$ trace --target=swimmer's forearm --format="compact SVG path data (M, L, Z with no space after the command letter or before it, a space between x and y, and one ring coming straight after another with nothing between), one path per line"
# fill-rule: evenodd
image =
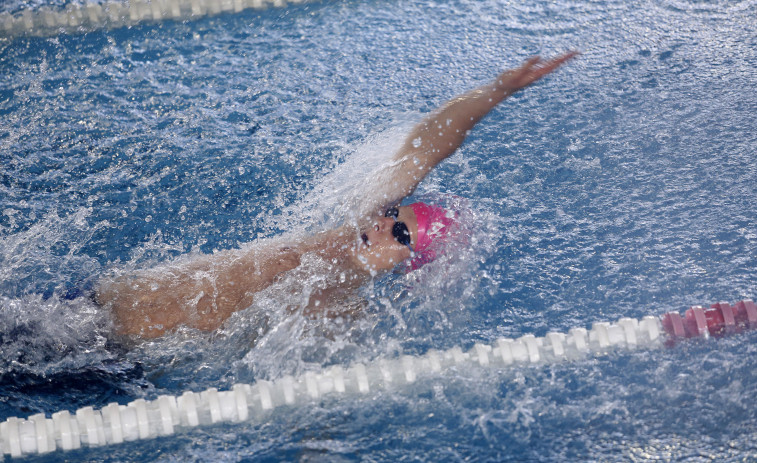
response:
M452 99L425 118L412 129L401 148L395 156L397 162L396 171L392 172L390 187L390 203L412 194L417 186L431 170L457 150L475 124L511 93L500 91L494 83L489 83Z
M406 143L412 146L412 150L407 147L407 153L412 152L423 159L416 159L422 163L426 170L430 170L457 150L473 127L496 106L514 92L501 90L494 82L482 86L452 99L426 118L413 129Z
M463 142L469 132L480 120L505 99L519 90L535 82L550 73L575 56L576 52L570 52L548 61L543 61L538 57L530 59L519 68L503 72L493 81L450 100L421 121L410 133L395 159L402 163L402 174L404 178L404 186L397 180L395 184L401 195L411 194L417 185L433 168L456 151Z
M416 126L406 143L415 148L423 147L424 141L427 145L423 150L426 155L430 169L450 155L460 146L469 132L480 120L505 99L519 90L528 86L550 73L575 56L576 52L569 52L552 60L544 61L537 57L532 58L518 68L503 72L493 81L450 100Z

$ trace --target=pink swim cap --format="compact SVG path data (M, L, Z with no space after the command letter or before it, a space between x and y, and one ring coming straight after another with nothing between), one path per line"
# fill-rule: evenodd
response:
M414 270L427 263L433 261L436 257L436 253L432 246L437 241L447 235L451 226L455 223L456 214L443 208L418 202L409 205L412 209L416 216L417 224L417 236L414 248L415 256L411 262L412 269Z

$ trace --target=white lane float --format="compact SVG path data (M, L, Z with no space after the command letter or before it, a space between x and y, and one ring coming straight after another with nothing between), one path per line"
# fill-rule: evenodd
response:
M254 384L236 384L228 392L210 388L201 392L186 391L177 396L162 395L153 400L138 399L126 404L111 403L99 410L88 406L71 413L65 409L48 416L38 413L25 419L12 417L0 424L0 453L14 457L91 447L114 445L125 442L171 435L182 430L222 423L235 423L253 420L260 422L276 407L304 405L326 396L359 395L382 389L393 389L415 382L417 378L439 376L447 369L471 366L501 370L522 365L580 359L592 353L605 353L614 349L652 348L673 345L682 339L725 336L757 328L757 305L750 299L732 305L720 302L707 309L700 306L691 307L682 315L677 312L667 313L660 317L646 316L641 319L623 318L614 323L597 322L589 329L580 327L571 329L567 333L549 332L543 338L528 334L516 339L498 339L492 344L477 343L467 351L454 347L445 351L431 350L420 356L406 355L390 359L378 359L368 363L356 363L347 368L333 366L319 372L307 372L300 377L285 376L275 381L259 381Z
M106 0L80 3L69 3L64 8L41 7L37 9L28 9L13 13L5 12L0 14L0 37L12 37L28 35L35 36L47 36L56 35L62 32L70 33L137 25L141 23L168 20L189 20L226 13L236 13L249 9L263 9L284 7L291 4L304 3L308 0Z

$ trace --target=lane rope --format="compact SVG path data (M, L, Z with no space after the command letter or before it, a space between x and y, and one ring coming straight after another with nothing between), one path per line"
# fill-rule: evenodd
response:
M356 363L347 368L333 366L319 372L307 372L297 377L285 376L275 381L258 381L254 384L236 384L228 392L210 388L201 392L187 391L177 396L162 395L153 400L137 399L125 405L111 403L99 410L89 406L78 409L73 414L66 410L54 413L49 417L41 413L22 419L13 416L0 424L0 453L14 457L77 449L83 446L96 447L170 435L183 430L220 423L261 422L277 407L304 405L327 396L367 394L372 391L395 388L414 383L419 377L438 376L448 369L471 366L501 370L522 365L573 360L583 358L592 353L601 354L617 349L633 349L671 346L684 339L717 337L739 333L757 328L757 305L750 299L732 305L722 302L708 308L693 306L684 313L670 312L659 317L646 316L641 319L623 318L614 323L597 322L590 328L572 328L568 333L550 332L543 337L527 334L516 339L498 339L492 344L477 343L465 352L459 346L443 351L431 350L420 356L406 355L391 359L381 358L368 363Z
M136 25L141 23L168 20L188 20L228 13L236 13L249 9L261 9L285 7L290 4L304 3L309 0L107 0L79 3L69 3L64 8L42 7L35 9L28 9L13 13L5 12L0 14L0 36L9 38L26 35L39 36L49 36L64 33L86 32L106 28L116 28Z

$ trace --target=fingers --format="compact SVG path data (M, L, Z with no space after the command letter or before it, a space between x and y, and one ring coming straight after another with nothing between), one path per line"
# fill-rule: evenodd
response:
M526 61L526 63L521 67L532 67L539 63L541 61L541 57L539 56L534 56L530 58Z
M528 59L524 64L519 67L505 72L502 76L506 76L510 82L514 83L517 88L523 84L518 84L521 80L528 77L530 73L534 72L534 68L541 62L541 58L539 56L535 56Z
M531 57L523 64L518 68L505 72L499 76L497 83L501 88L511 93L525 87L530 85L558 68L566 62L572 59L580 53L574 51L570 51L550 60L543 60L538 56Z
M524 72L518 73L525 77L526 75L530 82L533 82L552 72L568 61L572 59L580 53L575 51L571 51L547 61L543 61L539 56L529 59L520 69Z
M528 60L526 64L532 71L540 73L542 75L551 72L559 67L566 62L572 59L580 53L575 51L571 51L547 61L542 61L539 57L535 57Z
M544 65L544 69L548 69L548 72L550 72L557 68L566 62L576 57L579 53L576 51L570 51L549 61Z

